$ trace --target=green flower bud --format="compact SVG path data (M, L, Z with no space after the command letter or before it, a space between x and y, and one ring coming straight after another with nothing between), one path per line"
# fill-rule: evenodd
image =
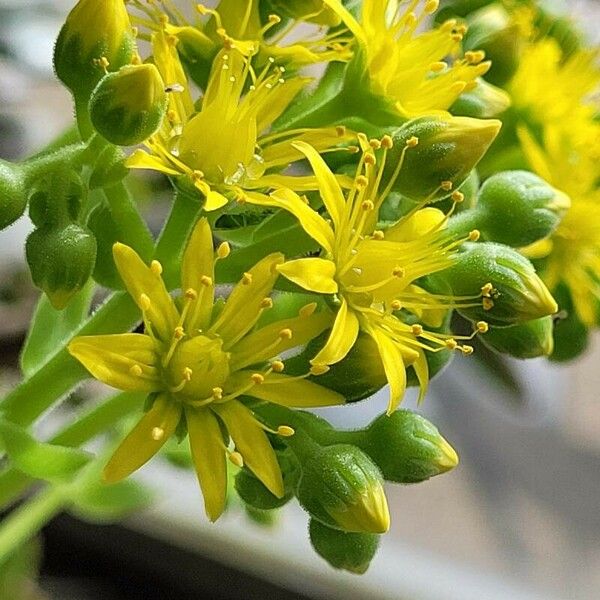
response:
M18 166L6 161L0 160L0 231L13 223L24 213L27 203L27 193L22 169Z
M553 328L553 319L550 315L542 318L507 327L498 328L492 327L478 339L486 346L495 351L518 358L525 359L551 355L554 349Z
M383 181L390 181L404 152L404 160L402 166L392 185L393 190L414 201L428 200L434 202L450 195L452 190L460 186L488 149L500 130L501 122L496 120L483 120L464 117L427 117L411 120L393 132L394 147L390 150L383 177Z
M554 314L558 309L556 302L530 262L516 251L502 245L488 242L474 244L468 243L464 244L453 265L443 272L455 295L472 299L473 306L463 306L457 310L466 318L475 321L483 320L494 326L508 326Z
M95 266L93 272L93 277L96 282L112 290L124 289L123 282L116 268L113 256L113 245L122 239L119 226L115 221L111 211L106 202L99 202L91 211L88 217L87 226L94 236L96 240L97 248Z
M67 17L66 21L59 34L54 51L54 65L58 78L71 90L75 97L87 97L104 74L104 67L114 71L131 62L135 47L130 20L123 0L80 0Z
M340 444L320 448L302 463L302 473L296 493L299 502L312 517L331 527L351 532L374 533L384 533L389 529L390 518L381 475L378 469L364 452L352 445Z
M309 533L311 542L316 552L334 568L348 571L355 574L362 574L366 572L377 550L379 542L379 536L371 533L355 533L342 531L331 528L312 518L309 523Z
M389 416L382 415L374 420L355 442L365 451L381 470L385 480L403 484L420 482L448 471L457 466L459 459L454 449L440 434L437 428L423 417L409 410L399 409Z
M163 81L156 67L151 64L123 66L119 71L106 74L93 91L89 103L90 116L94 128L111 143L123 146L129 146L139 144L155 133L160 126L166 111L167 99Z
M323 0L267 0L271 12L287 18L306 21L330 27L335 27L341 23L341 18L336 14L334 10L324 4Z
M553 232L570 206L569 197L551 186L535 174L525 171L507 171L493 176L484 183L480 190L477 209L482 214L478 226L484 238L514 247L524 247L548 236Z
M45 227L34 230L29 236L26 243L26 255L34 283L45 292L53 306L59 310L65 307L72 296L78 292L85 284L89 278L94 267L96 255L96 242L94 236L86 229L74 223L63 228L53 229Z
M510 95L502 89L491 84L482 79L477 79L475 88L462 93L450 108L450 112L455 115L477 118L489 118L494 117L503 113L510 107L511 103Z

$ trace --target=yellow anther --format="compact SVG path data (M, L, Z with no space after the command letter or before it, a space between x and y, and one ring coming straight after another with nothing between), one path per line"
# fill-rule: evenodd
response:
M458 344L455 339L451 338L449 338L449 339L445 341L445 345L449 350L453 350L457 348Z
M465 52L464 56L465 60L471 64L478 64L485 59L485 52L481 50L475 51L469 51Z
M181 339L185 336L185 332L183 327L179 326L177 326L174 331L174 337L177 341Z
M425 13L430 15L434 13L438 10L439 6L439 0L428 0L425 5L424 9Z
M185 292L185 298L193 301L197 299L198 298L198 294L196 290L192 288L188 288Z
M264 383L265 379L264 375L263 375L259 373L253 373L250 378L253 382L254 384L259 385Z
M210 277L206 275L204 275L200 278L200 282L203 286L207 287L212 286L213 282L213 279Z
M228 457L231 462L236 466L240 468L244 467L244 461L242 456L239 452L235 451L230 453Z
M281 21L281 19L278 15L274 14L270 14L268 17L268 19L269 23L274 24L279 24Z
M392 137L389 135L384 135L381 139L381 147L384 149L391 149L394 145Z
M163 428L159 427L154 427L151 432L151 436L154 441L158 441L162 440L165 434L165 430Z
M203 171L199 170L193 170L191 176L193 181L196 182L203 180L205 176Z
M222 242L218 247L216 252L219 259L223 259L227 258L230 254L231 250L230 246L228 242Z
M364 175L359 175L358 177L357 175L355 182L357 187L359 188L363 188L367 186L369 182L367 177L363 176Z
M374 232L373 230L372 238L376 240L380 241L384 239L384 232L381 230L375 230Z
M105 56L103 56L98 59L95 59L94 62L96 65L106 71L108 68L110 64L108 60Z
M487 333L489 330L489 326L487 322L483 321L479 321L476 325L477 331L480 333Z
M411 328L412 329L412 333L416 336L421 336L423 333L423 327L419 324L413 324Z
M460 33L454 33L451 35L451 39L455 42L461 42L463 39L463 35Z
M404 268L398 266L396 267L395 267L392 273L395 277L401 278L405 276L406 272Z
M245 272L242 277L241 282L244 285L248 285L252 283L253 278L251 273Z
M376 150L380 149L382 145L380 140L379 140L375 138L371 138L373 139L369 140L369 143L372 149Z
M390 305L392 309L392 310L396 311L401 309L402 305L400 301L398 299L394 299L391 303Z
M362 202L361 206L362 210L367 211L372 211L374 208L374 203L370 200L366 200Z
M370 165L372 166L376 164L376 159L375 155L369 152L364 155L364 162L366 165Z
M289 328L283 328L279 333L279 337L283 340L291 340L293 336L293 331Z
M417 16L416 16L414 12L409 12L405 15L405 19L407 27L414 27L418 22Z
M169 120L169 121L173 122L177 120L178 116L176 111L172 109L169 109L167 113L167 117Z
M140 365L136 364L130 367L129 371L131 375L138 377L142 375L143 371Z
M480 231L476 229L470 231L468 237L469 240L473 242L477 241L480 239L481 235Z
M276 360L271 362L271 367L274 373L282 373L285 367L284 362L279 360Z
M138 65L142 64L142 60L139 54L135 54L132 58L131 60L131 64L134 65ZM133 36L136 37L136 35Z
M305 318L311 316L315 311L317 307L317 303L313 302L303 306L298 312L298 316L301 317Z
M163 270L162 266L160 262L154 259L151 263L150 267L152 272L155 276L159 276L162 274Z
M312 365L310 369L310 373L313 375L318 376L323 374L329 371L330 367L326 365Z
M217 400L221 400L223 396L223 389L220 387L214 387L212 390L212 395L213 399Z
M460 347L461 352L465 355L469 355L473 354L474 350L474 349L472 346L468 345L464 345Z
M458 25L457 26L455 29L457 33L464 35L468 30L468 28L466 24L463 23Z
M448 191L452 190L453 186L453 182L449 180L445 180L440 183L440 188L444 191Z
M362 143L360 144L367 145L368 143L368 138L366 134L362 132L359 132L357 135L358 140Z
M147 311L149 310L151 306L151 302L149 297L144 293L141 293L139 297L139 304L142 311Z
M411 136L407 141L406 139L406 144L405 144L407 148L412 148L416 147L419 143L419 138L416 136Z
M354 154L360 152L360 147L356 145L350 145L346 147L346 149L349 153Z
M463 193L457 190L451 194L451 198L454 202L458 203L462 203L464 201L465 197Z
M488 282L483 286L481 288L481 292L482 296L486 297L490 297L493 290L494 289L492 283Z
M431 63L429 68L431 72L438 73L443 72L447 67L448 66L446 62L442 61L439 61Z
M484 310L488 311L492 309L494 305L493 299L486 297L485 296L482 300L482 305Z
M191 381L193 373L192 369L190 367L186 367L183 369L183 373L182 373L184 380L188 382Z
M336 129L336 134L341 137L341 136L345 136L347 131L346 127L342 125L338 125L335 129Z
M291 427L286 425L282 425L277 428L277 434L283 437L290 437L294 435L295 434L295 430Z

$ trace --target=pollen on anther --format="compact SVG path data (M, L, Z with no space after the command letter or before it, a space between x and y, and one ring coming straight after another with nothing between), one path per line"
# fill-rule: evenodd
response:
M397 299L394 299L390 304L391 308L395 311L400 310L402 306L401 302Z
M216 387L212 389L212 395L213 399L217 400L221 400L223 396L223 389L220 387Z
M373 239L380 241L384 239L384 232L381 230L375 230L372 235Z
M266 297L260 302L260 307L264 309L268 309L273 307L273 301L270 297Z
M149 297L144 293L141 293L139 297L139 304L141 308L144 312L149 310L151 306L151 302Z
M452 190L453 186L453 182L449 180L445 180L440 183L440 188L444 191L448 191Z
M363 188L367 186L368 184L368 178L362 175L360 175L356 178L355 182L357 187L359 188Z
M252 283L253 278L251 273L245 272L242 277L241 282L244 285L248 285Z
M478 321L476 325L477 331L480 333L487 333L489 330L489 326L487 322L485 321Z
M178 340L182 339L184 337L185 333L184 328L180 326L177 326L174 331L174 338Z
M492 299L488 297L484 297L482 300L482 305L484 310L488 311L492 309L494 305L494 303Z
M184 379L189 382L191 380L193 373L192 369L189 367L185 367L182 374Z
M188 288L185 292L185 298L189 299L190 300L195 300L198 298L198 294L196 290L192 288Z
M419 143L419 138L416 136L412 136L408 139L407 139L405 144L407 148L412 148L416 147Z
M412 330L413 335L417 336L421 336L423 333L423 327L419 324L413 324L411 328Z
M486 297L490 297L493 290L493 286L492 283L488 282L481 287L481 292L482 296Z
M376 164L376 157L371 153L366 153L364 156L364 163L372 166Z
M200 283L205 286L208 287L212 285L213 283L213 279L210 277L206 275L203 275L200 279Z
M390 150L389 149L393 148L394 143L392 138L391 136L386 134L381 139L381 148Z
M279 333L279 337L284 340L291 340L293 336L293 331L289 328L283 328Z
M400 278L404 277L406 273L405 269L401 267L398 266L397 268L396 266L392 272L393 276Z
M162 440L165 434L165 430L163 428L159 427L154 427L151 432L151 436L154 441L158 441Z
M370 211L374 209L374 203L370 200L365 200L361 205L362 210L366 211Z
M163 273L163 268L160 262L154 259L151 263L150 267L152 272L155 276L159 276Z
M469 355L473 354L474 350L474 349L472 346L468 345L464 345L460 347L461 352L465 355Z
M264 383L265 379L264 375L263 375L259 373L253 373L250 378L253 382L254 384L259 385Z
M458 344L455 339L451 338L445 341L445 343L446 348L450 349L448 350L453 350L457 348Z
M131 375L138 377L142 375L143 371L140 365L136 364L130 367L129 371Z
M464 201L465 197L463 193L457 190L451 194L451 200L457 203L461 203Z
M271 366L272 370L276 373L282 373L285 367L284 362L279 360L276 360L271 362Z
M295 434L295 430L291 427L286 425L282 425L277 428L277 434L283 437L290 437L294 435Z
M480 231L476 229L470 231L468 237L469 240L473 242L477 241L480 239L481 235Z

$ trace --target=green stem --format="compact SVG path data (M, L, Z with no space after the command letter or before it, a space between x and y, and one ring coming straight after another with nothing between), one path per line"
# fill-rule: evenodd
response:
M80 98L74 97L77 125L82 140L88 140L94 133L94 128L91 121L88 108L88 98Z
M36 496L19 507L4 518L0 530L0 568L20 546L36 535L43 525L63 510L68 503L64 488L47 488Z
M134 248L143 259L148 260L153 254L154 243L152 237L133 200L123 181L103 188L104 193L114 221L118 226L121 232L122 241Z

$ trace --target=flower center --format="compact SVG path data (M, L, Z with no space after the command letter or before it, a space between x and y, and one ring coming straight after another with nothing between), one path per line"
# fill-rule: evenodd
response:
M193 402L219 398L222 394L222 388L230 373L229 354L222 350L222 340L201 335L188 339L182 340L177 346L166 368L166 376L172 390L182 401Z

